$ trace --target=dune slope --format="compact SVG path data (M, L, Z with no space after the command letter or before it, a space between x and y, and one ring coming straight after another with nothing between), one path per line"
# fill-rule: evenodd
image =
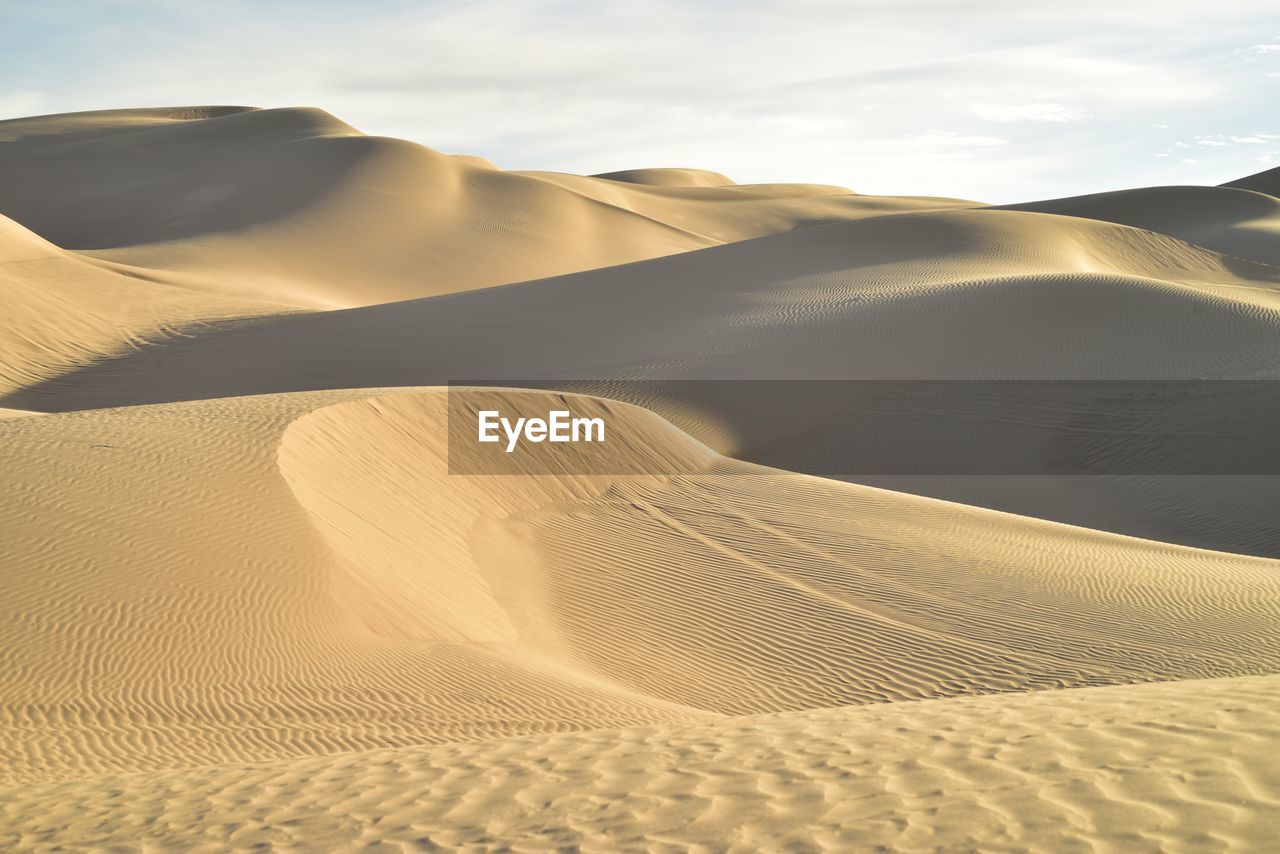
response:
M864 487L758 469L721 458L641 408L575 397L583 411L607 411L619 434L601 453L660 457L677 476L459 476L446 473L444 391L384 394L351 391L268 396L2 420L0 451L12 485L0 507L0 527L8 533L0 651L6 780L33 781L370 748L929 697L1273 672L1280 664L1272 633L1280 612L1280 581L1272 562L1140 541ZM546 406L547 393L487 390L476 398L511 408Z
M183 276L92 259L60 249L12 221L0 216L0 291L5 309L0 315L0 394L9 394L89 365L96 360L121 355L165 338L186 333L210 322L235 316L254 316L288 310L290 306L270 303L224 289L208 288Z
M1274 196L1280 196L1280 168L1272 168L1224 184L1221 186L1240 188L1268 194Z
M71 409L329 387L434 384L460 379L688 379L1241 378L1273 376L1280 347L1280 271L1260 263L1248 267L1172 238L1129 227L1043 214L981 210L901 214L826 225L660 259L479 291L364 308L213 324L197 333L63 376L36 389L47 409ZM289 359L258 358L287 342ZM22 409L25 395L9 395L8 404Z
M1072 378L1179 379L1264 379L1275 375L1280 346L1280 272L1266 265L1233 259L1154 232L1086 219L1026 212L978 210L907 213L818 226L660 259L492 289L359 309L216 323L185 336L84 366L0 400L13 408L55 410L324 388L435 384L464 379L596 381L573 386L650 407L722 453L785 468L804 462L821 471L825 444L838 449L848 414L839 409L733 393L732 386L709 384L695 397L671 394L656 380ZM1275 556L1280 544L1266 508L1280 498L1280 479L1262 476L1224 484L1170 477L1078 480L1071 489L1032 480L920 479L875 482L910 491L1188 545Z
M1061 214L1123 224L1162 233L1224 254L1229 264L1233 257L1280 267L1280 199L1256 186L1240 183L1214 187L1189 186L1142 188L1006 206L1005 209Z

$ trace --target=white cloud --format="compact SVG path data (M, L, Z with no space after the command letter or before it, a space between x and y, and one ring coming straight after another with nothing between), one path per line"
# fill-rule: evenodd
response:
M1203 146L1222 147L1243 144L1265 144L1280 137L1272 134L1229 135L1214 134L1198 136L1197 143Z
M999 137L979 135L966 135L954 132L938 131L931 131L906 138L891 140L884 140L883 145L902 145L914 147L933 148L956 148L983 147L1007 145L1009 141Z
M1069 122L1088 118L1090 114L1085 110L1056 103L1027 103L1025 104L981 104L974 107L974 114L986 120L1000 122Z
M1239 0L1211 7L1186 0L1075 0L1068 5L1007 0L757 0L746 9L722 2L522 0L333 3L167 0L130 0L111 4L66 0L74 13L28 5L22 14L43 19L28 35L38 42L51 27L67 30L19 61L0 54L0 80L15 91L45 93L24 103L0 97L0 109L28 113L156 104L211 103L321 106L367 132L399 136L444 150L485 155L503 166L589 172L653 165L703 165L744 181L801 180L846 184L861 191L944 194L996 201L1067 195L1142 183L1167 183L1175 162L1152 159L1148 126L1168 131L1170 116L1194 116L1200 125L1175 122L1185 140L1198 129L1247 139L1273 84L1258 72L1273 61L1269 51L1246 53L1274 19L1274 0ZM1205 156L1204 171L1178 175L1217 183L1234 175L1209 175L1212 145L1175 144ZM22 44L21 19L5 35ZM111 47L127 34L130 50Z

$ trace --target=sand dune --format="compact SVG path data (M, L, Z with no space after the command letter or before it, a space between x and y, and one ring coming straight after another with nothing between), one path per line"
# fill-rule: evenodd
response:
M896 214L817 226L680 255L506 287L345 311L286 315L212 324L179 338L90 364L0 400L0 406L57 410L326 388L440 384L459 379L596 379L576 388L649 406L722 453L775 466L820 468L825 444L844 441L847 412L741 396L692 398L666 396L655 380L707 379L1026 378L1273 378L1280 345L1280 270L1227 257L1158 233L1099 221L1027 212L964 210ZM1071 489L1032 480L929 478L872 482L929 495L1188 545L1275 556L1280 546L1267 508L1280 499L1280 479L1262 476L1216 486L1203 478L1078 479ZM286 341L290 357L263 361Z
M833 463L861 433L849 400L798 398L790 380L1274 380L1280 370L1280 219L1268 172L1220 188L1150 188L994 208L955 199L863 196L821 184L740 185L714 171L653 167L593 176L505 171L480 158L364 134L321 110L176 106L0 121L0 541L0 847L588 848L1197 850L1259 847L1276 834L1278 781L1270 768L1280 656L1280 539L1272 519L1280 477L1230 474L840 476ZM456 439L481 408L535 415L562 405L609 422L610 441L561 455L551 445L514 457ZM1038 449L1060 461L1080 452L1069 436ZM1217 437L1185 451L1191 462L1215 459ZM500 458L506 474L472 474ZM1065 432L1092 428L1066 412ZM977 442L1002 450L999 429Z
M0 283L4 296L4 312L0 316L0 393L9 394L83 367L97 359L118 356L152 341L184 333L221 318L269 313L281 310L281 306L211 288L178 274L140 268L89 258L60 249L9 219L0 216Z
M650 187L597 179L545 180L542 175L505 172L400 140L365 135L323 111L312 109L241 110L201 108L192 110L116 111L0 122L0 136L8 139L0 173L7 190L0 211L60 246L127 263L247 281L263 297L315 307L363 305L517 281L648 258L784 230L813 222L855 218L881 212L886 206L907 209L957 206L956 200L868 200L839 188L725 189L726 196L684 195ZM796 202L816 193L827 197L810 207Z
M966 694L1274 672L1280 653L1268 639L1280 613L1280 581L1270 561L1185 549L781 472L749 475L641 409L607 403L619 437L604 453L662 455L674 477L461 477L445 473L444 392L323 392L2 420L4 467L14 485L0 510L0 528L21 534L9 542L1 651L8 780L37 780L418 743ZM485 391L477 398L512 407L545 405L546 393Z
M72 409L319 388L438 384L457 379L575 379L1164 378L1241 378L1274 376L1280 326L1280 270L1261 264L1248 264L1148 231L1081 219L1019 212L978 210L902 214L820 226L670 257L498 288L350 310L277 316L209 325L183 338L100 363L7 399L13 407L38 394L46 409ZM263 363L258 353L287 340L290 358Z
M649 169L635 169L606 173L600 173L592 177L645 185L675 187L727 187L736 184L733 180L722 174L706 170L667 168L651 168Z
M1162 187L1127 190L1009 206L1005 209L1055 213L1123 224L1162 233L1225 254L1227 264L1235 257L1280 267L1280 199L1244 184L1219 187Z
M1280 196L1280 168L1273 168L1222 184L1226 187L1232 187L1250 190L1275 196Z

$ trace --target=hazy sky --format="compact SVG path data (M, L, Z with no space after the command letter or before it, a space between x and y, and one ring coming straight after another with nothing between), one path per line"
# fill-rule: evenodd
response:
M264 106L318 105L368 133L400 136L453 153L479 153L505 168L594 172L663 164L720 170L741 182L804 181L841 184L862 192L948 195L1003 202L1154 184L1217 183L1280 164L1280 12L1275 0L1254 2L955 0L761 0L757 2L400 2L396 0L284 2L225 0L0 0L0 117L115 107L222 103Z

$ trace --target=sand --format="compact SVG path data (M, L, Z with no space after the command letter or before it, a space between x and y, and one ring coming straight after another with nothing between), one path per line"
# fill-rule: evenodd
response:
M5 790L5 843L31 848L68 839L102 847L147 843L158 848L223 847L431 850L506 848L513 850L967 850L1144 851L1267 850L1276 837L1280 782L1273 756L1280 692L1275 676L814 710L683 726L612 729L431 747L391 748L293 760L95 778Z
M366 135L319 110L196 107L75 114L0 122L0 286L0 533L0 846L21 850L54 847L252 848L783 849L1255 850L1280 832L1276 705L1280 667L1280 548L1272 518L1280 477L1230 476L821 478L795 471L837 449L841 411L684 387L673 381L789 379L1272 379L1280 369L1276 199L1258 187L1154 188L997 208L960 200L861 196L829 185L744 185L700 169L641 169L595 176L503 171L487 161ZM607 418L615 435L575 470L522 468L522 476L457 474L483 458L448 442L449 395L471 407L537 412L562 404ZM576 379L570 395L519 384ZM456 380L499 381L501 388L442 389Z

